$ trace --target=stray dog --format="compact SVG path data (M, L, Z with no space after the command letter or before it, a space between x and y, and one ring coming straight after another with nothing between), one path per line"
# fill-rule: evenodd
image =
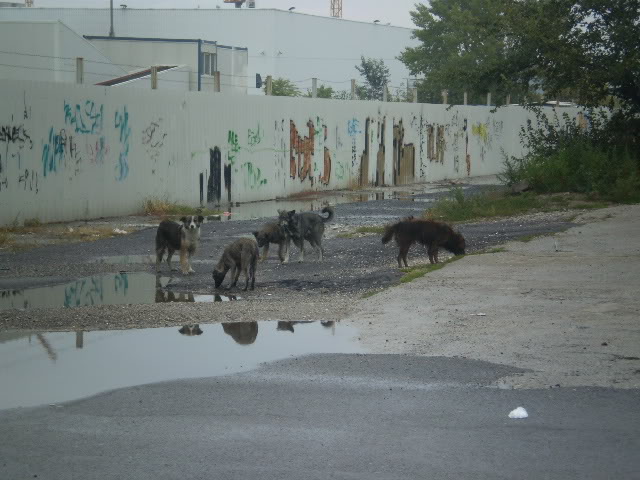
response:
M329 214L326 218L319 215L313 212L308 212L298 213L294 210L291 211L279 210L279 218L278 223L288 232L291 239L300 250L299 262L304 261L304 240L308 241L318 252L318 259L322 261L324 252L322 245L322 241L324 230L324 224L332 220L334 216L334 209L331 207L324 207L321 212Z
M254 290L255 280L255 275L259 253L258 245L255 239L251 238L240 238L228 245L225 249L217 265L212 273L216 288L220 287L228 271L231 269L231 277L232 281L228 288L229 289L233 288L237 283L241 271L244 272L246 279L244 290L246 291L251 282L251 290Z
M266 261L270 245L272 243L279 245L278 254L281 263L287 263L289 259L289 250L290 236L286 228L281 225L278 222L266 223L259 231L252 232L258 242L258 247L263 248L263 252L261 261Z
M465 255L465 239L460 233L456 232L448 225L444 223L428 220L418 220L410 218L398 222L386 227L381 243L386 244L395 236L396 243L399 247L399 253L397 259L399 267L402 267L401 259L407 268L407 254L411 246L415 241L427 246L430 263L433 264L438 263L438 251L439 247L443 247L447 250L456 255Z
M191 325L187 325L181 326L183 327L179 329L179 333L186 336L193 336L200 335L204 332L200 329L199 324L195 324Z
M180 223L169 220L163 220L159 225L156 236L156 271L159 271L165 250L167 250L167 261L170 271L172 270L171 259L174 252L180 250L180 262L183 274L195 273L189 262L191 257L195 252L198 246L200 237L200 229L201 225L204 220L204 216L198 216L192 215L180 217Z

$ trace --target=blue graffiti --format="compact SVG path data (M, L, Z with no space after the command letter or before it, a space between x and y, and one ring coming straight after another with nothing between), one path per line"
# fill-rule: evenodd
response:
M347 131L349 136L354 136L363 132L359 129L359 121L354 118L348 121L348 127Z
M50 129L48 142L43 147L42 155L43 175L46 177L48 173L56 172L59 166L64 159L66 142L66 134L64 130L60 130L60 134L54 134L53 126Z
M126 297L128 290L128 275L125 273L120 273L114 277L114 288L116 293L122 292Z
M65 124L71 126L75 129L75 133L90 134L102 134L104 114L104 105L97 106L93 101L87 100L82 107L81 103L73 106L65 101L64 104L65 120Z
M103 286L101 277L89 277L91 278L79 280L69 285L65 289L64 307L68 307L94 305L103 303L104 295Z
M118 165L116 165L116 179L121 181L127 178L129 171L128 159L129 151L129 140L131 132L131 128L129 126L129 114L125 105L122 112L116 111L114 120L115 128L119 129L119 138L122 148L119 156Z

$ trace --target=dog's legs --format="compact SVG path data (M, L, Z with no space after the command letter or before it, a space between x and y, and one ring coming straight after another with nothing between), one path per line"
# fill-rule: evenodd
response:
M181 248L180 251L180 263L183 275L187 275L191 272L189 272L188 259L187 257L188 253L185 248Z
M287 248L286 241L284 241L279 243L278 256L280 260L281 263L286 263L284 262L288 261Z
M407 255L410 248L411 244L405 245L404 244L399 246L399 250L398 261L399 268L402 268L402 264L401 261L403 261L405 267L408 267L407 259Z
M170 272L174 270L172 267L171 262L172 257L174 253L174 251L170 246L168 249L167 258L167 262L169 269Z
M156 272L159 272L163 257L164 256L165 248L164 246L160 247L156 247Z
M304 246L304 239L300 239L300 240L295 242L297 247L300 249L300 253L298 261L301 262L305 261L304 260L304 253L305 255Z
M255 290L255 278L257 266L257 258L254 258L251 262L249 269L251 280L251 290Z
M431 264L435 264L438 263L438 246L434 243L432 243L428 245L428 252L429 260Z
M263 262L267 260L270 244L268 242L263 248L263 253L261 261L263 261Z
M284 261L283 259L282 263L288 263L289 261L290 249L291 239L289 238L287 238L284 244Z
M187 260L188 272L190 274L196 273L195 272L192 267L190 262L191 260L191 252L188 252L187 256Z
M235 262L231 268L230 276L231 282L227 289L229 290L235 286L236 285L239 274L239 270L236 265ZM238 275L235 274L237 273Z

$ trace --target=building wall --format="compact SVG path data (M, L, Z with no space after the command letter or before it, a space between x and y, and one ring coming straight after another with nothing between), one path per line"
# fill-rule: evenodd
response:
M189 89L191 70L188 66L179 66L174 68L158 72L158 89L163 90L168 89L185 92L190 90ZM110 87L111 88L130 88L130 87L151 89L151 80L150 75L148 76L132 80Z
M310 77L346 83L326 83L338 90L350 90L349 79L361 77L354 67L362 56L384 59L391 72L391 85L400 85L409 75L408 70L396 58L405 47L417 45L416 40L411 38L412 29L310 15L270 9L231 9L149 10L130 8L124 10L116 8L113 13L116 36L135 36L169 38L198 38L214 40L221 44L248 47L250 56L248 74L251 79L259 72L264 79L267 75L303 81L297 84L304 91L311 86ZM82 35L109 35L109 9L54 9L32 8L28 9L6 9L0 12L0 19L60 19ZM260 90L251 87L248 92L260 94ZM249 86L256 85L250 80Z
M190 72L188 90L197 91L198 51L198 42L175 42L153 41L125 40L117 39L113 40L90 38L89 41L116 64L130 72L148 68L154 65L188 65Z
M83 38L59 21L28 22L0 21L0 39L1 50L8 53L0 53L0 78L17 80L26 79L74 83L76 82L76 57L84 57L84 83L92 84L125 74L126 70L110 63L110 59ZM0 12L0 20L3 18L4 8Z
M48 221L80 219L137 213L147 197L158 197L184 204L243 202L276 198L307 191L340 189L363 183L388 185L492 174L501 171L503 155L521 154L518 131L531 115L519 107L504 107L493 113L491 107L388 103L238 95L206 95L196 92L158 91L39 82L0 80L0 176L0 225L32 218ZM562 109L574 116L575 109Z

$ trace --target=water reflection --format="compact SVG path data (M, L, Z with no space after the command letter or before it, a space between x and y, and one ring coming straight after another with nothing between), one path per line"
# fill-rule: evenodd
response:
M103 305L121 305L163 303L172 302L221 302L239 300L239 296L210 295L173 291L167 288L172 278L159 276L144 272L120 272L96 275L79 279L72 282L49 286L0 291L0 310L16 309L21 310L36 308L68 308Z
M276 329L276 322L241 322L237 323L198 325L194 324L183 325L178 331L182 334L176 335L176 327L115 331L31 332L0 332L0 409L66 401L121 387L185 378L207 377L248 370L262 363L294 356L316 353L358 353L362 351L356 341L357 331L352 327L335 324L331 330L317 322L295 324L295 333L284 335Z
M179 330L179 333L186 336L198 336L202 334L203 332L200 328L199 324L195 324L193 325L186 325L182 326Z
M258 334L258 322L254 321L252 322L240 322L222 323L222 327L224 332L232 337L235 341L237 343L241 345L249 345L255 342Z
M288 331L294 334L294 325L300 324L304 324L315 323L311 321L277 321L277 331ZM320 321L321 325L326 328L332 328L336 325L334 321Z

